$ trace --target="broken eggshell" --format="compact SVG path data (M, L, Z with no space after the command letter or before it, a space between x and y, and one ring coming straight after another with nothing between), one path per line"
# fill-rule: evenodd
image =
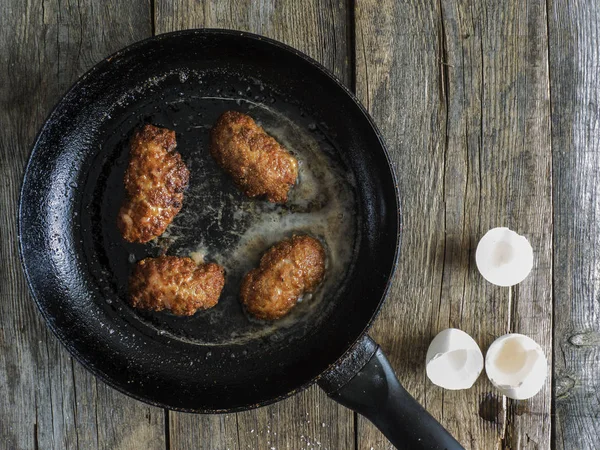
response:
M532 339L525 335L513 333L502 336L495 340L488 350L485 360L485 368L487 376L495 387L504 395L510 398L519 400L531 398L541 390L544 385L547 374L547 360L541 347Z
M435 384L445 389L454 390L468 389L473 386L484 367L484 362L482 352L474 339L462 330L451 328L442 331L431 341L426 357L426 370L428 378Z
M476 264L483 277L488 281L496 285L506 287L518 284L528 276L533 266L533 250L529 242L526 238L507 228L501 227L489 230L479 241L476 252Z

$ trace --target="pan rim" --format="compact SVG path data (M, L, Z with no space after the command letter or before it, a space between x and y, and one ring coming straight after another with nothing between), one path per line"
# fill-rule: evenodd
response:
M130 397L150 405L174 411L203 414L219 414L246 411L278 402L299 393L318 381L321 376L337 365L351 353L353 348L369 330L385 302L399 260L402 227L399 187L395 170L381 132L368 112L353 92L346 86L330 71L320 63L304 53L282 42L250 32L219 28L202 28L176 31L148 37L122 48L95 64L75 81L65 92L52 108L35 137L23 172L17 207L17 235L20 260L30 294L48 327L70 354L92 374L116 390ZM383 152L394 187L394 195L396 215L396 231L394 256L389 272L386 276L386 283L377 305L370 318L366 321L362 330L348 346L345 351L320 373L301 385L283 394L254 404L222 409L200 408L181 408L154 401L147 397L128 391L97 368L62 333L60 329L52 323L52 319L40 301L27 265L23 239L23 201L31 165L37 151L40 139L68 95L75 91L91 76L103 69L115 58L123 54L133 52L149 43L187 35L213 35L236 36L252 40L265 42L294 55L305 61L331 80L352 100L373 130Z

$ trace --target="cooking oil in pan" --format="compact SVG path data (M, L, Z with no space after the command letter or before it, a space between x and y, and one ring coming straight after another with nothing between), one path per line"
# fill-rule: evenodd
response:
M300 126L273 108L246 100L211 97L202 100L212 102L211 111L217 103L221 112L232 109L247 113L299 160L299 176L296 185L291 189L288 201L285 205L273 204L261 199L248 199L234 187L232 182L209 157L207 139L190 151L178 145L190 170L192 177L182 211L157 244L170 254L192 257L196 262L214 261L226 268L226 287L217 307L199 314L210 316L210 323L217 326L232 311L223 304L231 302L243 310L237 295L242 277L259 263L260 257L268 248L285 238L297 234L309 234L317 238L324 244L327 254L326 277L319 290L300 299L298 305L285 318L272 322L258 321L245 314L248 327L234 326L228 339L220 340L211 344L241 343L247 340L269 335L271 339L278 339L278 331L288 327L317 322L325 317L330 305L325 304L340 287L352 263L354 252L357 222L354 193L355 182L351 172L344 168L342 162L333 158L334 148L323 149L324 143L317 138L317 125ZM206 133L219 115L202 114L202 121L188 128ZM218 178L232 189L214 189ZM197 224L206 224L203 229Z

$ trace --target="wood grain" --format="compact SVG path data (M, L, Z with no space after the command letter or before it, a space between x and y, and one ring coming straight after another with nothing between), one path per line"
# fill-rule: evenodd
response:
M356 18L356 92L374 118L384 135L393 162L398 174L403 220L402 253L391 290L371 333L385 351L405 388L421 403L428 406L425 388L427 384L424 367L424 358L431 335L431 319L439 302L444 254L444 212L443 208L445 107L441 97L442 82L439 61L441 48L438 33L440 11L438 2L402 2L391 1L357 1ZM358 449L387 449L393 447L366 419L358 417ZM439 418L439 412L430 407L430 411Z
M281 41L302 51L323 64L347 85L350 84L352 69L350 60L351 52L350 32L351 28L349 12L346 0L309 0L300 2L292 1L260 0L224 0L216 2L208 0L177 0L173 1L155 0L156 34L188 28L227 28L255 33Z
M313 0L300 2L256 1L231 0L218 2L181 0L173 1L156 0L156 32L161 33L187 28L209 27L216 28L229 28L253 32L282 41L308 54L326 66L339 78L348 85L351 81L349 17L346 1L334 0L327 2ZM201 441L203 449L291 449L295 450L312 448L327 449L351 449L354 445L354 414L331 401L315 386L287 400L258 410L226 416L198 416L170 412L170 441L173 449L196 449Z
M600 194L600 135L598 131L598 106L600 99L600 83L598 78L600 22L600 8L596 2L549 1L549 20L554 188L554 218L555 368L554 396L555 402L555 449L600 449L600 325L600 305L598 298L600 287L598 272L600 261L600 210L597 205Z
M27 291L18 258L15 212L23 168L34 136L57 99L78 76L107 54L151 34L195 27L223 27L250 31L279 39L315 57L349 86L356 77L356 91L383 131L399 175L404 215L403 253L391 293L373 331L407 389L469 449L542 449L550 447L550 379L540 394L526 403L504 400L482 375L472 390L460 392L441 391L426 380L423 359L430 339L444 327L459 327L474 336L484 351L495 338L508 331L528 334L542 344L551 362L552 304L554 300L554 421L552 445L558 449L600 448L600 337L597 269L600 260L597 199L600 192L600 142L597 115L600 92L598 78L600 8L592 2L547 0L526 1L377 1L175 0L117 2L8 0L0 3L0 122L4 126L0 138L0 259L0 447L14 449L245 449L383 449L391 446L371 424L355 415L330 401L315 387L279 404L242 414L203 416L169 413L165 431L165 412L130 399L99 382L69 356L45 327ZM473 266L476 242L488 228L506 225L530 238L536 253L535 269L526 281L513 289L496 288L485 282Z
M436 333L447 327L460 328L472 335L484 351L495 338L509 331L530 334L551 355L551 325L552 321L551 274L552 220L549 125L548 68L544 2L411 2L357 2L356 18L357 92L383 130L398 172L403 210L404 231L401 260L388 301L372 333L386 351L406 388L468 448L548 448L550 440L550 380L542 393L531 401L514 404L502 398L483 375L471 390L451 392L433 386L425 377L424 358L428 344ZM536 251L536 267L528 279L518 287L510 289L491 286L479 275L474 264L474 251L478 240L488 229L505 225L528 237ZM358 419L358 449L386 448L386 441L365 419Z
M148 36L151 32L150 11L145 1L99 3L85 0L64 2L48 1L41 2L12 0L0 3L0 56L3 63L0 69L0 122L3 128L0 138L0 208L1 256L0 283L0 447L10 449L113 449L164 448L164 418L162 410L148 407L117 392L98 381L69 356L54 336L48 332L28 292L19 262L16 229L16 215L18 194L25 162L35 135L55 102L75 79L97 61L127 44Z

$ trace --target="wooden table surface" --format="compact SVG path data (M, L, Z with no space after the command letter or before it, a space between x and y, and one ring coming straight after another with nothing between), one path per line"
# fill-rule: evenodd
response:
M50 110L73 81L100 60L124 46L156 34L187 28L212 27L246 30L275 38L302 50L325 65L360 98L382 130L399 176L404 226L402 256L389 297L371 332L389 357L405 387L469 449L600 449L600 195L600 7L597 2L566 0L222 0L148 0L110 1L3 0L0 4L0 233L0 448L5 449L388 449L391 445L367 420L336 404L315 386L276 405L238 414L203 416L169 412L131 399L100 382L73 360L46 328L29 295L19 262L16 229L16 207L22 174L33 139ZM446 327L459 327L473 336L484 350L497 337L508 332L526 333L542 345L553 369L542 392L530 400L517 402L503 398L483 375L470 391L444 391L427 381L423 361L430 338ZM524 282L513 288L498 288L484 281L474 266L474 250L481 235L494 226L507 226L528 237L535 251L535 269Z

